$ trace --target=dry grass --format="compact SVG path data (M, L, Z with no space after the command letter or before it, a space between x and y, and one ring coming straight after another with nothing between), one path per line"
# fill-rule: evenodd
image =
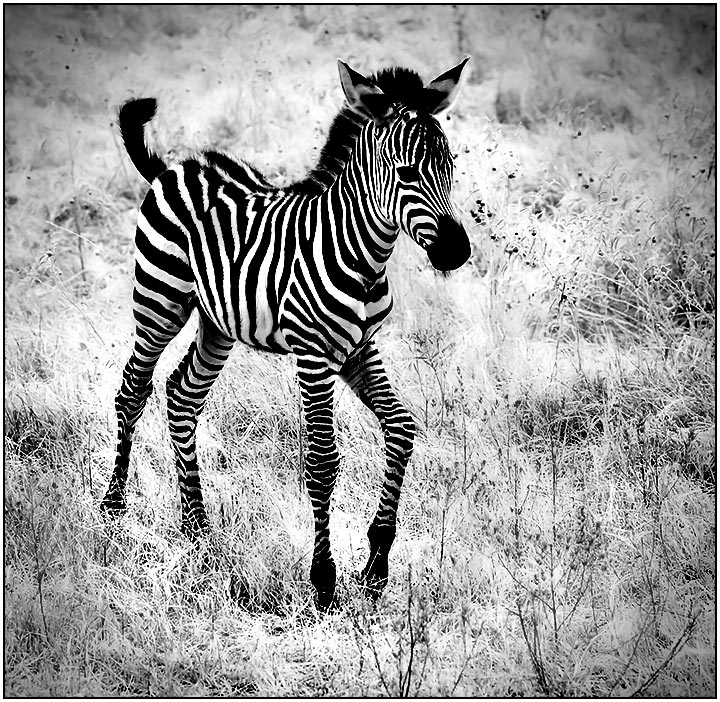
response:
M315 7L110 8L6 7L5 255L5 694L10 696L149 695L713 696L716 692L715 578L715 16L712 8L505 7L361 8ZM188 328L171 346L158 367L156 389L137 431L127 517L109 528L96 508L111 472L115 438L113 399L129 348L132 232L144 185L122 153L112 122L118 105L132 94L160 97L155 143L177 154L209 143L229 147L282 183L309 167L341 98L333 63L338 54L363 70L406 63L431 78L468 51L475 56L474 73L446 127L457 157L457 191L475 247L472 262L451 278L436 276L412 242L401 240L391 265L397 310L377 339L393 379L421 427L403 496L389 585L377 610L370 609L349 579L366 554L364 533L375 505L383 453L375 421L343 387L336 398L343 470L334 495L333 532L343 606L333 616L317 617L307 576L312 546L311 512L300 478L301 426L292 361L238 348L215 386L200 424L199 449L213 534L199 551L181 537L172 452L164 420L164 382L193 336Z

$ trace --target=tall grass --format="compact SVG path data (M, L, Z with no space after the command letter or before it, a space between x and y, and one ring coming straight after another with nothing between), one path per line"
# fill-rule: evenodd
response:
M707 8L592 7L514 8L217 7L202 8L7 8L6 45L5 631L5 694L31 696L159 695L708 696L715 695L715 290L714 14ZM394 383L420 426L404 489L388 587L376 610L367 604L351 578L366 558L365 531L375 509L384 457L379 426L346 387L337 388L338 442L343 461L331 515L341 606L336 614L318 617L307 577L312 550L312 515L301 478L303 432L293 362L238 347L213 389L199 427L199 453L212 533L198 549L181 536L173 454L166 429L164 383L193 336L192 322L170 346L157 367L156 388L135 436L127 514L117 525L103 522L97 506L110 476L116 434L113 400L131 341L130 303L134 221L145 187L123 154L113 122L117 106L130 95L158 95L161 108L150 139L175 157L209 143L236 151L282 183L300 176L313 161L340 99L333 63L338 54L363 70L400 62L433 77L467 51L475 55L474 73L445 125L456 159L456 194L473 241L473 260L453 277L437 276L413 243L401 239L390 267L397 308L377 339Z

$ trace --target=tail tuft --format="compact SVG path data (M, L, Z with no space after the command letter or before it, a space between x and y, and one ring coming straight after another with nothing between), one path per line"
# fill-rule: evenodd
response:
M154 98L142 98L127 101L120 109L119 114L119 120L122 131L124 123L126 125L139 123L143 125L152 120L156 113L157 105L157 100Z
M168 168L163 160L146 145L144 137L144 125L154 117L157 107L157 102L155 98L132 99L121 106L119 113L119 124L122 138L131 161L142 176L149 182L153 180Z

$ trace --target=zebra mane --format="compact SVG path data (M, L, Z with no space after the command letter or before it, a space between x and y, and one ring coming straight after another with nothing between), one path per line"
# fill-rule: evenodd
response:
M317 163L304 179L283 189L287 192L312 195L321 194L339 177L349 160L361 131L369 119L358 114L345 105L334 118ZM379 71L371 76L370 80L383 90L393 103L399 103L410 109L423 110L423 81L416 72L402 67L392 67Z
M365 124L369 120L353 112L349 107L344 106L333 120L325 143L322 149L317 163L304 179L285 188L286 191L300 194L317 195L325 191L341 174L353 151L356 142Z

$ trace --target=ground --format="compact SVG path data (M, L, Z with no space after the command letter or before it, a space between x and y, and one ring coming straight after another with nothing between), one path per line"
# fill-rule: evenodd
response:
M715 6L189 6L5 6L5 694L12 696L220 695L715 696L715 582L716 20ZM253 163L279 185L300 178L312 165L342 98L335 62L340 57L367 74L386 65L406 65L429 81L470 53L474 60L456 107L443 123L456 159L455 196L471 237L473 258L456 274L440 277L410 240L400 240L390 266L396 309L377 339L393 381L420 428L402 499L389 585L375 610L351 584L367 552L364 534L377 500L383 457L379 427L345 387L338 390L337 407L342 473L335 491L330 527L341 574L339 611L316 616L307 579L312 549L311 511L301 478L302 425L293 361L238 347L213 390L199 428L199 448L212 534L198 550L181 536L172 451L165 424L164 383L194 334L188 327L160 359L155 390L135 437L127 516L112 526L97 511L111 471L115 446L114 398L133 337L130 311L134 223L146 186L123 152L115 122L118 107L131 96L156 96L160 107L147 137L169 159L209 146L224 148Z

